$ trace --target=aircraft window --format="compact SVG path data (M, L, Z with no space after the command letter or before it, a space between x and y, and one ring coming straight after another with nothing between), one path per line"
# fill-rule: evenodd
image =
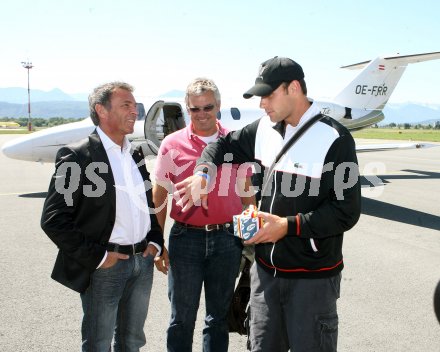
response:
M218 111L217 115L217 119L220 120L221 120L221 111Z
M241 116L241 114L238 108L233 108L235 107L231 108L231 115L234 120L240 120Z

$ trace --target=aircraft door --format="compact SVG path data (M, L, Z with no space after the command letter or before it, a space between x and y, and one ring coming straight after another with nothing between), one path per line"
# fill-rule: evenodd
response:
M149 149L148 154L156 155L160 146L161 141L169 134L186 126L182 108L180 104L175 102L169 103L161 100L154 103L150 108L145 117L144 134Z

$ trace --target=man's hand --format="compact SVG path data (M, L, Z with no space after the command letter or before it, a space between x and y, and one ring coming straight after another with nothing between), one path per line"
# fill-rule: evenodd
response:
M183 213L187 211L194 205L198 206L202 205L203 209L208 209L208 196L207 187L208 189L207 181L205 178L199 175L193 175L180 182L175 185L176 189L172 196L177 200L176 204L181 207Z
M167 249L164 246L163 250L162 255L154 258L154 262L157 270L165 274L166 275L168 271L170 266L169 261L169 257Z
M143 257L145 258L149 255L153 256L153 258L155 257L158 251L158 250L154 245L150 244L148 244L148 245L144 252L143 253Z
M258 217L260 217L264 220L264 224L262 228L250 239L244 242L244 244L248 245L260 243L265 243L269 242L274 243L286 236L288 229L288 225L287 218L279 216L264 212L258 212Z
M105 269L114 266L117 262L119 260L125 260L129 258L129 256L128 255L115 252L109 252L108 251L107 256L104 262L99 268Z

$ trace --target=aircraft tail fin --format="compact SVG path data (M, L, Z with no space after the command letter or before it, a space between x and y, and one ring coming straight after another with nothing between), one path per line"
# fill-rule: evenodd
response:
M359 63L341 67L349 69L363 69L334 99L334 103L354 109L377 110L382 110L387 102L404 72L408 64L437 59L440 59L440 52L427 53L411 55L383 57L379 57L374 60Z

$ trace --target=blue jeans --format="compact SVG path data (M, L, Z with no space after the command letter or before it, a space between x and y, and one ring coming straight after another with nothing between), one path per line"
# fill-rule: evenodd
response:
M130 352L139 351L146 341L143 329L147 315L153 277L153 256L145 258L140 253L125 260L118 260L114 266L104 269L98 269L93 273L89 287L81 296L84 315L82 323L82 352L109 352L111 348L111 343L114 336L114 351L123 351Z
M168 275L169 279L169 298L171 302L171 316L170 323L167 333L167 347L169 352L184 352L192 350L193 335L201 293L202 285L204 285L206 307L205 326L203 332L203 351L207 352L222 351L228 351L229 337L227 315L234 289L236 278L238 274L242 249L241 240L232 234L233 229L208 232L202 229L193 229L174 224L170 232L169 241L169 248L170 270Z

